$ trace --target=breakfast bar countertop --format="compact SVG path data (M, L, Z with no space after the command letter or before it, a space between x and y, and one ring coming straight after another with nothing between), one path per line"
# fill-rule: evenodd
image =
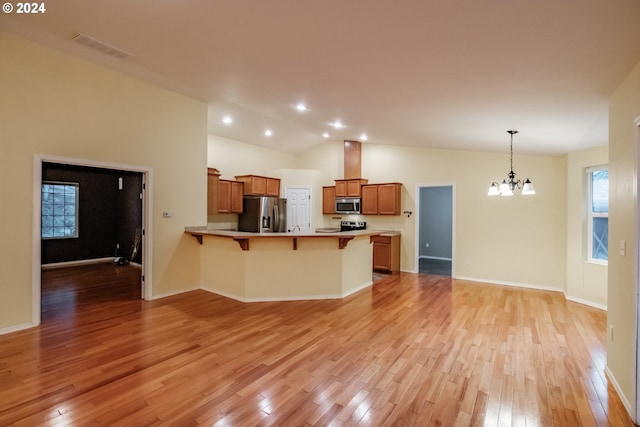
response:
M339 229L317 229L323 231L291 232L246 232L230 230L212 229L205 226L190 226L185 228L185 233L195 235L205 235L236 238L278 238L287 237L291 238L306 237L317 237L364 236L379 235L388 231L383 230L376 230L372 229L368 230L339 231Z
M239 243L241 249L245 251L249 250L249 241L252 239L264 239L285 238L292 239L293 245L293 249L297 251L299 238L338 238L338 249L344 249L350 241L357 237L373 237L381 234L385 232L384 230L364 230L342 231L328 232L324 231L318 232L267 232L263 233L255 232L247 232L227 230L211 229L205 226L195 226L191 227L185 227L185 233L191 235L198 240L199 244L203 244L203 236L230 238Z

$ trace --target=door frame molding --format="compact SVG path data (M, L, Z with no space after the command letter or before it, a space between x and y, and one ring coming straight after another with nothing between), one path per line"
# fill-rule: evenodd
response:
M34 154L33 177L32 256L32 326L38 326L41 322L41 237L40 233L41 219L41 188L43 163L54 163L68 165L93 167L112 170L142 173L143 188L142 218L143 234L141 244L143 249L142 254L142 269L141 273L144 277L141 286L141 292L143 300L151 300L153 285L152 278L152 251L152 190L152 171L151 167L104 162L99 161L42 154Z
M634 368L635 386L635 408L633 408L633 420L636 424L640 422L640 205L637 192L640 187L640 176L639 172L640 164L640 115L634 120L635 140L634 146L635 152L635 186L634 190L635 206L635 211L636 239L635 246L636 250L634 255L635 271L636 305L635 310L636 314L635 325L635 333L636 337L635 350L635 364ZM623 395L616 386L617 394Z
M419 273L420 245L420 207L420 193L422 188L443 187L451 187L452 191L451 213L452 229L451 244L452 244L451 267L451 277L455 279L456 251L456 186L455 182L444 182L442 183L417 183L415 189L415 200L417 201L415 205L416 215L414 237L414 273Z

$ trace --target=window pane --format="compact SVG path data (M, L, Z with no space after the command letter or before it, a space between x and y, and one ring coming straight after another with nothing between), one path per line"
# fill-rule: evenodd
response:
M78 237L77 222L78 190L78 184L70 183L62 183L48 182L42 184L41 218L41 232L42 238L63 238Z
M604 217L593 217L593 230L592 259L608 260L608 218Z
M600 170L599 171L595 171L591 174L592 202L592 213L608 213L609 185L608 170Z

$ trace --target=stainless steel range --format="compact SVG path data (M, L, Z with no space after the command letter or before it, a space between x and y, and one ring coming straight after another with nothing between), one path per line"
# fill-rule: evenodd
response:
M341 224L340 231L348 231L361 230L365 230L366 228L366 222L362 221L341 221Z

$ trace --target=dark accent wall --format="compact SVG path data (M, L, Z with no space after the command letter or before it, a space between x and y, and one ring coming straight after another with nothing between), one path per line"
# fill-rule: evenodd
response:
M117 255L129 257L134 238L136 228L142 226L142 204L139 196L142 184L142 174L131 172L49 163L43 163L42 177L43 181L77 182L79 187L78 229L80 237L65 239L43 239L41 247L41 264L109 257L115 257L116 244L121 244ZM119 177L123 177L123 189L119 191L118 182ZM134 262L141 262L141 247Z

